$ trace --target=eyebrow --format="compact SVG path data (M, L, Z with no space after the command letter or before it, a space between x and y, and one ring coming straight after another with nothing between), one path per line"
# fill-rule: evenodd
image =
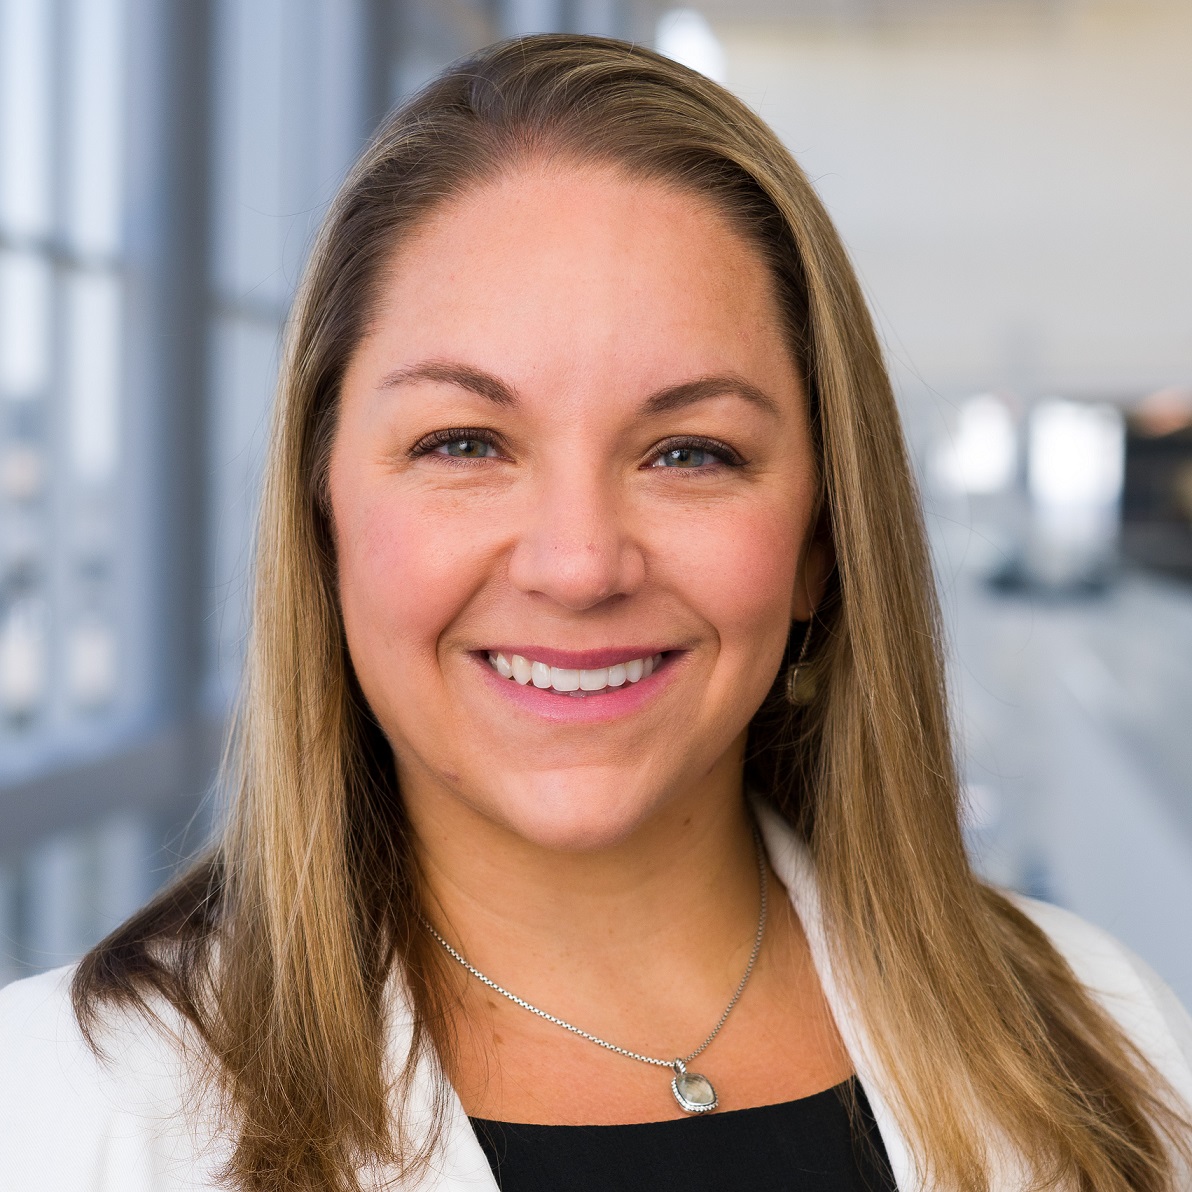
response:
M639 413L648 417L676 411L709 399L724 396L738 396L772 416L779 416L779 404L762 389L737 374L717 374L704 376L657 390L642 403ZM491 373L461 363L446 361L428 361L417 365L401 368L387 375L378 386L379 390L391 389L409 383L427 381L451 384L476 394L502 407L516 407L520 399L512 387Z
M451 384L477 394L501 406L516 406L519 401L517 394L511 387L494 375L461 363L442 361L428 361L420 364L396 370L385 377L378 386L379 390L392 389L404 384L422 381L429 381Z
M777 402L757 386L736 374L706 376L661 389L650 396L641 406L641 413L648 416L672 412L709 399L724 396L738 396L775 417L780 413Z

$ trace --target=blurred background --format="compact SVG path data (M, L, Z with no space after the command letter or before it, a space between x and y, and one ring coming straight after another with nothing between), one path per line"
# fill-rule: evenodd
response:
M883 333L924 495L948 626L972 854L992 880L1071 907L1109 929L1152 963L1192 1006L1192 63L1192 6L1185 0L717 0L679 10L645 0L0 0L0 982L72 959L143 901L211 831L213 776L240 669L253 522L280 332L312 234L343 173L385 111L455 57L504 35L566 28L646 42L728 84L776 128L811 176L851 249Z

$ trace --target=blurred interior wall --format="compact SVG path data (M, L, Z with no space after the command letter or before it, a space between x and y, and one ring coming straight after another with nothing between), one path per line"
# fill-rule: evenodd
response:
M726 50L728 84L772 124L803 165L844 237L871 300L906 417L912 451L925 463L934 444L958 442L958 417L973 394L996 394L1020 415L1047 407L1046 397L1110 399L1123 406L1156 390L1192 387L1192 6L1184 0L803 0L797 5L774 0L703 3ZM1017 534L1010 495L1032 472L1011 442L1003 497L943 497L925 468L926 505L952 648L951 677L960 761L971 805L973 854L992 879L1068 906L1118 936L1158 970L1185 1000L1192 1000L1188 921L1192 897L1192 672L1192 598L1186 589L1143 573L1112 575L1099 593L996 592L980 574ZM977 446L984 465L996 445L985 428Z
M1192 5L1185 0L1057 0L1027 4L972 1L961 4L758 5L784 20L747 24L730 5L706 4L727 51L729 84L774 126L811 176L853 254L884 331L900 388L912 400L928 388L949 395L1000 386L1033 391L1145 392L1192 376Z

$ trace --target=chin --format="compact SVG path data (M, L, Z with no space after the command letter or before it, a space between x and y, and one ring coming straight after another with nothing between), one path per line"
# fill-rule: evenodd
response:
M594 852L615 847L631 837L666 801L665 794L645 788L638 774L629 779L622 770L597 775L585 770L521 775L488 800L487 814L500 825L530 843L545 849L572 852Z

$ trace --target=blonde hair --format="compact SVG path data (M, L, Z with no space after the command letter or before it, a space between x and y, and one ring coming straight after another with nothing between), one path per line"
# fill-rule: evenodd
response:
M896 1113L930 1185L974 1192L987 1186L990 1158L982 1122L993 1119L1030 1162L1042 1186L1065 1181L1096 1192L1171 1192L1183 1128L1161 1079L1086 992L1043 934L1005 898L973 877L962 842L932 573L893 396L870 317L841 243L807 179L773 133L735 97L697 74L642 48L595 38L543 36L498 44L451 68L384 123L329 211L292 315L260 518L253 631L227 775L235 796L228 825L213 851L85 959L73 986L79 1020L94 1033L103 1006L165 997L199 1028L235 1125L229 1180L242 1189L354 1189L364 1167L391 1164L409 1174L425 1161L435 1130L412 1135L399 1111L419 1059L450 1056L445 977L419 916L421 887L389 748L355 683L343 635L324 483L341 376L369 324L381 269L417 222L446 200L541 156L603 164L706 197L766 253L807 383L823 488L824 525L838 564L819 610L813 701L793 711L776 685L752 722L748 777L805 839L815 860L837 968L889 1074ZM414 1012L413 1042L402 1073L385 1070L385 985L398 965Z

